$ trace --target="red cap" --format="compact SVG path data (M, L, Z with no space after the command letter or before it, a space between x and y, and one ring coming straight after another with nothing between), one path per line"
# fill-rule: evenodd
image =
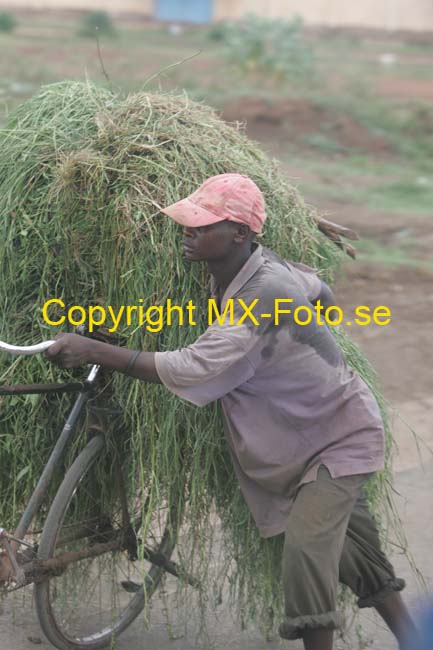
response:
M181 225L188 227L196 227L209 225L224 220L247 224L253 232L261 233L266 218L263 194L254 182L247 176L235 173L227 173L208 178L193 194L165 208L161 211Z

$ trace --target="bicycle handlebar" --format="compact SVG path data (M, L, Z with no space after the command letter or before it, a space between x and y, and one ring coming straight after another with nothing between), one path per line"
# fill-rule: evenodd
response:
M11 345L7 343L0 341L0 350L4 351L16 356L21 355L32 355L43 352L51 346L55 341L53 340L47 340L49 341L44 341L38 344L27 346L19 346Z
M44 352L56 341L52 340L44 341L38 344L26 346L17 346L9 344L0 340L0 350L16 356L23 355L33 355ZM107 343L120 345L125 344L128 338L120 336L114 337L109 331L101 330L89 333L84 326L79 326L74 330L77 334Z

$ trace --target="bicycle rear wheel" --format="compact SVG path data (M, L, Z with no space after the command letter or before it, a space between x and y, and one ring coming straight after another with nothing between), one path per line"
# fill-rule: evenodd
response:
M103 436L96 436L82 451L68 471L50 508L41 537L38 554L39 560L52 560L55 564L44 581L35 584L36 611L43 631L49 641L60 650L98 650L106 647L136 618L156 589L164 573L163 567L136 559L143 554L144 542L140 537L143 510L146 506L146 495L140 493L139 485L129 497L120 485L105 503L101 495L103 477L98 481L97 474L105 458L109 461ZM146 549L166 558L171 557L176 541L178 518L176 512L161 508L147 527ZM125 521L125 505L131 522Z

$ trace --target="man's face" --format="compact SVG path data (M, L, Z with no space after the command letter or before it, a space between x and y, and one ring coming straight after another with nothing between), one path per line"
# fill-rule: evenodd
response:
M184 226L183 233L184 258L189 261L210 261L221 260L228 257L233 251L236 245L235 240L239 224L226 221L221 221L211 225L192 228Z

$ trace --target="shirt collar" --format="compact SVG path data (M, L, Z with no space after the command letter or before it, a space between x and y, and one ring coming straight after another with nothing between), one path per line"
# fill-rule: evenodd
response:
M256 248L232 280L226 289L221 301L221 308L224 308L226 301L238 292L263 264L264 260L262 255L263 247L256 242L255 244ZM218 286L213 276L211 274L210 289L212 297L217 297L217 290Z

